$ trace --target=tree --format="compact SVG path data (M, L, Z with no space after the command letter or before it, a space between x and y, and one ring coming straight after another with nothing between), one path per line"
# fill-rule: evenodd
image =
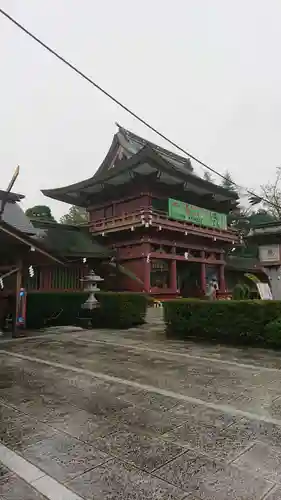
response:
M272 214L268 211L264 209L260 209L255 212L252 212L249 218L249 220L250 228L254 228L259 225L262 224L271 223L269 222L274 222L275 219Z
M224 175L224 178L222 179L221 186L226 189L230 191L235 192L237 191L237 189L236 185L235 185L231 175L227 170Z
M26 210L25 213L30 219L37 219L49 221L55 221L55 219L52 214L50 207L43 205L36 205Z
M88 217L87 212L85 208L72 205L69 210L67 214L63 215L60 220L61 223L65 224L69 224L78 225L82 223L84 223L88 221Z
M263 206L270 215L275 219L281 219L281 167L276 168L276 176L274 181L261 186L261 198L257 197L254 200L253 198L250 200L252 204L257 204L261 202ZM268 202L263 200L263 199L268 200Z
M213 182L213 179L211 173L207 170L205 170L203 176L204 180L206 180L208 182Z

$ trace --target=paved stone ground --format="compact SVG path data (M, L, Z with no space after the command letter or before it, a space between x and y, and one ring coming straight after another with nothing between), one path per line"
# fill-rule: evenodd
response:
M0 342L0 500L42 500L47 498L57 500L153 500L227 500L277 500L281 498L281 356L277 353L253 349L236 349L198 344L169 341L165 339L159 310L150 310L150 325L128 331L78 331L71 333L51 334L29 339Z

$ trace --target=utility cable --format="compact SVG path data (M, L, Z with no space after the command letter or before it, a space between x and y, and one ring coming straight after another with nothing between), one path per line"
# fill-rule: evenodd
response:
M92 85L125 111L171 145L176 148L190 158L203 167L239 189L242 189L238 184L217 171L197 157L191 154L187 151L154 127L111 94L80 70L74 65L36 36L10 15L7 12L0 8L0 13L15 25L22 31L40 45L46 50L70 68L77 74ZM249 189L244 189L250 196L250 201L252 205L257 204L263 201L267 204L279 209L280 210L280 206L263 197L258 195Z

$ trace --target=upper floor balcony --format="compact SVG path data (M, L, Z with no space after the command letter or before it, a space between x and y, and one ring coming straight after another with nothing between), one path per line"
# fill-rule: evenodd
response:
M92 233L96 235L102 235L124 231L133 231L138 228L143 228L148 231L151 228L156 228L158 231L165 230L206 238L210 238L214 241L221 241L228 242L234 245L239 241L238 233L234 230L228 227L224 229L217 227L208 227L184 220L176 220L170 217L167 213L151 208L144 208L117 216L104 217L96 220L90 220L89 224L89 228Z

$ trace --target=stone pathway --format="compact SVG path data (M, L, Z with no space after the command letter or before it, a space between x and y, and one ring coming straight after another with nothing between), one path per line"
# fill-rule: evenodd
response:
M244 350L166 340L163 331L162 310L150 308L148 318L149 324L129 331L78 331L0 342L0 499L55 500L136 500L181 500L276 500L281 498L281 363L279 353L252 349Z

